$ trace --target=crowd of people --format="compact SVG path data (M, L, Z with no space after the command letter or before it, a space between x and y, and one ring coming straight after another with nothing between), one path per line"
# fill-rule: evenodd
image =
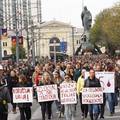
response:
M59 87L61 83L76 83L77 93L76 91L77 97L77 99L80 104L80 106L81 110L79 110L80 116L84 119L88 118L88 113L91 120L98 120L98 118L104 119L104 116L106 101L108 101L110 115L113 116L115 113L115 108L118 104L119 93L120 85L120 64L118 63L119 57L110 57L105 54L101 54L103 55L85 55L70 59L66 59L63 61L58 61L55 63L49 60L41 63L37 62L35 67L34 67L27 62L28 63L21 63L18 65L11 64L6 66L1 64L0 67L0 116L1 120L7 120L8 118L8 109L11 103L12 105L12 111L15 115L17 106L19 108L20 116L20 120L30 120L31 118L31 109L32 103L13 103L13 94L12 89L16 87L33 87L34 89L34 97L37 98L36 89L37 86L42 86L46 85L57 84L58 90L58 94L59 100L54 101L40 102L42 116L42 120L46 120L46 116L47 114L48 120L52 120L52 104L55 103L57 109L56 113L58 113L58 117L64 117L65 120L75 120L75 113L79 105L75 104L70 104L62 105L60 101L60 87ZM82 89L86 87L101 87L100 81L96 78L95 73L97 71L115 72L115 92L113 93L104 93L103 96L103 104L83 104L82 101ZM85 78L85 72L89 72L89 76L86 80Z

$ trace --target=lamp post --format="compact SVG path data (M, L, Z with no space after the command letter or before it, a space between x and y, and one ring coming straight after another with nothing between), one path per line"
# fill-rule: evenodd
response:
M74 39L74 27L72 27L72 41L73 53L73 59L75 54L75 50Z
M54 40L54 62L56 66L56 40Z
M31 34L32 40L31 38L32 48L32 56L33 66L35 66L35 47L34 34L34 30L33 21L31 21L31 26L32 24L31 29Z
M2 28L0 26L0 63L2 60L2 36L1 38L2 34Z

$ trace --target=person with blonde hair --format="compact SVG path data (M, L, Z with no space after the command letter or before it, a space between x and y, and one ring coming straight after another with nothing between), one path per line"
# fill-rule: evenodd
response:
M45 120L45 115L47 112L48 118L48 120L51 120L52 110L52 105L53 101L46 101L48 102L44 101L46 102L40 102L41 109L42 113L42 120ZM44 72L42 78L42 79L39 84L39 86L50 85L54 83L52 80L50 75L49 72Z

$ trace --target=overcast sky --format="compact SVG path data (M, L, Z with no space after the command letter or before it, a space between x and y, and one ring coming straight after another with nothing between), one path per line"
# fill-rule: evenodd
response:
M61 21L65 22L70 23L75 26L79 27L83 26L81 24L81 19L80 15L81 17L82 5L82 0L46 0L42 0L42 17L43 21L47 21L55 19L59 21ZM96 15L97 14L105 8L107 8L113 6L116 2L120 1L120 0L83 0L84 1L84 5L86 5L91 12L94 20L95 17Z

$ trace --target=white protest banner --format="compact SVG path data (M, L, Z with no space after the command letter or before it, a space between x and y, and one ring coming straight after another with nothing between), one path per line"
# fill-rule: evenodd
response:
M52 101L57 100L58 100L58 94L57 85L45 85L43 86L38 86L37 89L38 102Z
M97 79L98 77L99 81L100 79L101 87L103 87L103 92L106 93L114 93L115 87L115 79L114 81L115 77L115 73L113 72L96 72L95 74ZM89 76L89 72L86 72L85 74L85 78L87 78Z
M13 103L28 103L33 102L33 88L31 87L16 87L12 89L13 97Z
M82 95L82 104L102 104L103 102L103 89L101 87L98 87L94 88L83 88Z
M60 96L61 104L76 104L77 103L76 90L76 83L64 83L60 84Z

